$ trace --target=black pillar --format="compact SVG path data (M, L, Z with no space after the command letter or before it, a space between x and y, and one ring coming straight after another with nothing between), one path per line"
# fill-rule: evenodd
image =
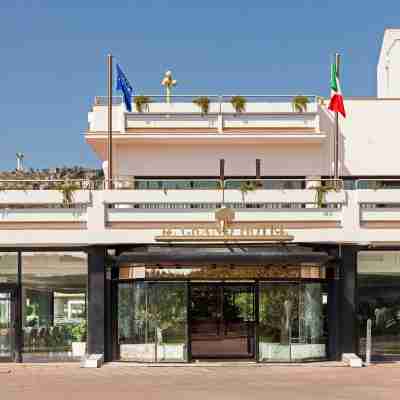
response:
M357 247L350 245L343 245L341 249L340 288L340 332L341 353L357 353L358 345L357 314L356 289L357 267Z
M221 182L223 182L225 178L225 161L224 159L220 159L220 178Z
M22 351L23 353L23 303L22 280L22 255L20 251L18 253L18 265L17 282L15 296L15 358L15 362L21 363L23 360Z
M328 290L328 307L327 311L328 317L328 358L333 361L336 360L340 360L341 357L339 335L340 331L340 315L339 311L340 307L339 301L340 297L339 288L340 288L339 271L339 264L330 266L327 268Z
M106 281L106 336L106 349L104 358L106 362L119 359L118 332L118 286L117 281L119 274L119 270L111 265L109 264L110 272L107 272Z
M261 161L260 159L256 159L256 179L261 179Z
M106 279L105 258L106 252L104 247L98 246L94 246L88 249L88 308L88 324L87 347L87 354L104 354L106 345L106 287Z

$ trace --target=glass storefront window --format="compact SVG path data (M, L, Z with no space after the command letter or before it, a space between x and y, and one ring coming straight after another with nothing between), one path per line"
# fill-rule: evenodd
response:
M12 354L12 328L11 305L11 292L0 292L0 360L3 358L10 358Z
M282 362L312 360L326 357L326 336L324 326L325 313L323 288L321 283L271 283L265 282L260 284L259 293L259 361Z
M2 284L17 283L18 267L18 254L15 252L0 252L0 285Z
M366 345L366 338L367 320L370 319L372 324L372 338L371 359L377 361L400 360L400 251L363 251L358 254L358 260L357 264L358 274L358 311L360 334L360 354L365 357Z
M86 340L86 299L87 277L87 258L85 253L75 252L50 252L42 253L22 253L22 318L24 338L23 347L23 355L24 361L30 361L56 359L79 359L85 354Z
M119 284L118 330L120 359L127 360L153 362L170 361L185 361L187 357L187 283L167 283L135 282Z

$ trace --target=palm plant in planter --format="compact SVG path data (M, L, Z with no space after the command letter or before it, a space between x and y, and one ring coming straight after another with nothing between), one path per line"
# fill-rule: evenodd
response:
M59 185L57 189L59 190L63 197L62 204L67 208L71 207L74 201L74 192L78 190L79 190L79 186L75 183L68 180L65 181L65 182Z
M247 101L246 101L245 97L241 96L233 96L230 101L232 105L236 112L237 113L241 113L245 111Z
M330 183L323 186L317 186L313 188L316 190L316 194L315 201L316 203L318 208L322 208L326 203L326 194L331 191L338 191L340 188L340 186L332 184L331 185Z
M239 190L241 191L242 195L243 203L245 200L245 196L248 192L252 192L256 190L257 189L257 185L255 182L249 181L245 181L241 183L240 186Z
M292 103L293 107L296 112L306 112L307 110L307 105L309 102L308 96L298 95L293 98Z
M201 111L201 113L203 116L207 114L208 114L209 109L210 99L207 97L204 96L196 98L193 101L193 103L199 107L200 107Z
M152 101L150 97L148 96L139 95L134 97L134 101L136 110L138 113L141 113L145 111L149 111L149 105Z

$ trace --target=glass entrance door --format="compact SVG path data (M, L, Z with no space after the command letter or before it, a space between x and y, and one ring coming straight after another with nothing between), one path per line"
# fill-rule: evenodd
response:
M190 316L191 350L192 358L253 358L255 354L255 293L253 284L230 284L204 283L191 285L190 304Z
M0 288L0 361L8 361L13 358L14 346L14 339L15 337L13 333L14 329L14 317L12 297L12 291L2 291Z

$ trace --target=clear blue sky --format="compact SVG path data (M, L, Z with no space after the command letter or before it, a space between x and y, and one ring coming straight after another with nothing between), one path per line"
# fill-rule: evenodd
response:
M83 140L82 133L87 125L87 114L94 95L106 95L106 54L111 51L122 65L136 91L143 93L161 93L160 81L165 70L171 68L179 82L176 94L254 93L258 94L303 93L328 95L330 55L337 50L343 54L342 85L345 96L373 96L376 92L376 65L384 28L400 26L400 0L367 1L363 0L201 0L0 0L0 133L2 137L0 151L0 169L15 169L15 153L21 151L26 154L26 166L36 168L78 164L97 167L101 165Z

